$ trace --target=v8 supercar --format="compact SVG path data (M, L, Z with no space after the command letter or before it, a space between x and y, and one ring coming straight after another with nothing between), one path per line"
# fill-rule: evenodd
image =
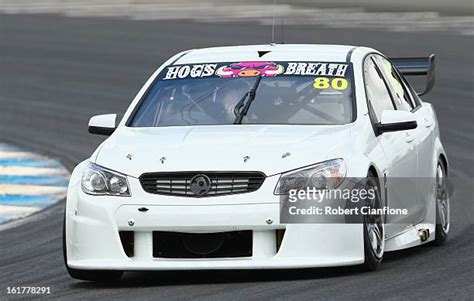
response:
M98 281L119 279L124 271L139 270L244 269L275 269L361 265L372 271L380 264L384 253L432 242L440 245L446 240L449 229L449 197L446 191L448 161L440 139L437 120L432 105L421 100L403 75L427 75L426 93L434 84L434 55L428 58L390 59L371 48L333 45L263 45L198 49L179 53L164 63L147 81L116 126L116 114L93 116L88 124L90 133L110 135L86 161L79 164L72 173L68 191L64 231L64 256L68 271L73 278ZM356 178L364 179L364 185L374 191L373 197L363 200L373 211L356 222L348 222L347 217L326 222L288 217L282 204L291 191L308 187L309 183L319 191L335 188ZM417 182L412 190L397 186L400 179L429 179L422 185ZM404 209L405 214L387 215L387 206ZM352 202L348 202L337 208L347 209ZM291 208L289 215L304 211Z

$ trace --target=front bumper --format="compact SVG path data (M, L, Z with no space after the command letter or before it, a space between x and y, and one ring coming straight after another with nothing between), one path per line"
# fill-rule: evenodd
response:
M177 198L161 196L159 202L140 196L129 198L102 196L91 196L83 193L79 185L69 187L66 212L66 239L67 263L70 268L97 270L188 270L211 269L269 269L323 267L361 264L364 260L363 227L359 224L279 224L279 198L270 193L268 198L263 201L253 193L246 194L247 201L243 203L210 204L202 203L192 205L188 204L170 205ZM210 233L251 230L253 234L252 256L235 258L174 259L153 257L153 231L162 231L196 233ZM127 256L120 240L119 231L134 231L135 236L133 257ZM277 229L285 229L284 237L278 247L275 234ZM149 210L145 212L137 210L143 206ZM128 222L133 220L133 226Z

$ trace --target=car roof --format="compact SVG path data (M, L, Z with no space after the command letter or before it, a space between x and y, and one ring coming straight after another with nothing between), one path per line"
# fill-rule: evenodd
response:
M229 46L206 48L190 50L174 62L174 64L188 64L195 63L218 62L249 61L311 61L346 62L350 53L356 48L356 46L340 45L306 44L267 44L265 45ZM267 53L261 56L258 53L263 51Z

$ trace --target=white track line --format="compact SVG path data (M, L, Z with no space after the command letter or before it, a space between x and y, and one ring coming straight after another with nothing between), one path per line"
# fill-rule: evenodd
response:
M44 158L40 156L30 152L24 152L6 151L2 151L0 147L0 159L16 159L35 158Z
M31 214L39 210L41 208L35 207L18 206L0 205L0 215L7 218L8 219L18 218L26 216Z
M61 194L59 193L65 194L67 188L59 186L52 186L30 185L4 184L0 184L0 195L25 195L29 196L38 195L42 195Z
M54 168L29 167L25 166L0 166L0 175L15 176L13 175L20 176L59 176L63 175L64 176L68 174L66 170L62 169Z

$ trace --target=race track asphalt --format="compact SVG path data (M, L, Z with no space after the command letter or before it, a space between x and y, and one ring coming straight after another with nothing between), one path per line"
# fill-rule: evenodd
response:
M87 123L90 116L102 113L123 112L144 81L166 58L181 50L205 46L267 43L270 39L270 27L250 23L204 24L181 21L132 21L113 19L65 18L53 15L0 15L0 141L15 144L59 159L70 170L79 162L87 158L103 138L87 134ZM0 299L13 297L6 295L6 286L50 286L53 298L133 300L166 300L317 299L444 299L448 298L471 299L474 293L474 228L472 220L455 221L448 244L442 247L426 246L387 255L379 271L371 273L363 273L353 268L312 269L284 271L229 271L128 273L123 281L115 284L101 284L76 281L68 276L64 267L61 250L61 235L64 203L57 205L16 225L0 231ZM469 184L456 190L460 196L472 197L474 165L473 41L472 37L433 33L405 33L340 29L327 29L310 26L292 26L285 29L286 43L334 43L373 46L390 56L420 56L435 52L438 60L437 85L424 99L435 105L441 126L441 133L451 164L451 175L465 180Z

